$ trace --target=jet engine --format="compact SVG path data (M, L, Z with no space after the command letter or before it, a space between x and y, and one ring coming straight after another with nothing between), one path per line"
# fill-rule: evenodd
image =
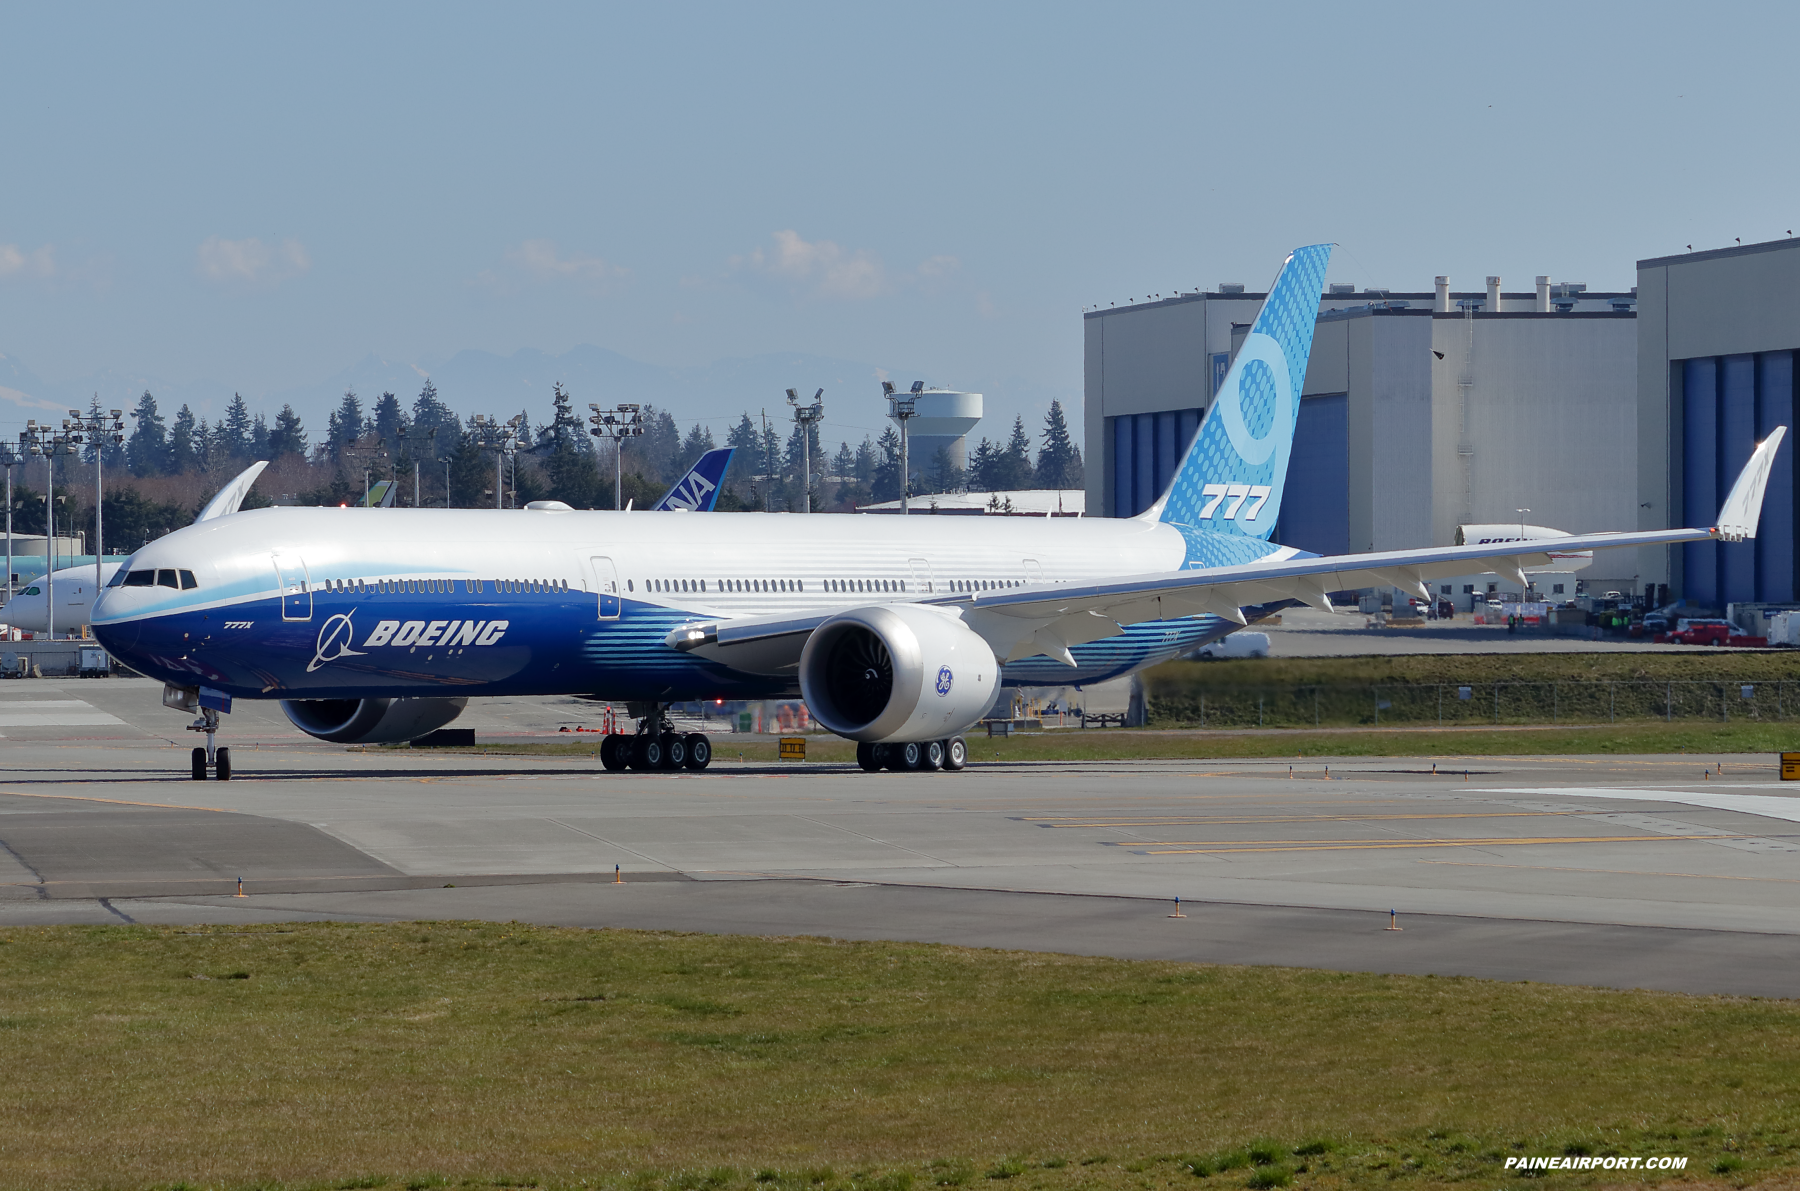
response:
M452 722L466 708L467 698L375 698L365 699L282 700L281 706L292 723L306 734L334 743L355 744L393 743L416 739Z
M828 619L812 632L801 654L798 681L813 718L831 731L858 741L913 742L948 738L978 722L995 701L1001 669L990 646L951 612L910 603L854 608Z

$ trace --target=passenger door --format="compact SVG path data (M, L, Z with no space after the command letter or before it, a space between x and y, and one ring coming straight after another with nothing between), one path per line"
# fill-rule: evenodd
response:
M295 554L275 554L274 561L281 596L282 616L283 621L309 621L312 614L312 595L309 588L308 573L302 557Z
M597 598L597 620L615 620L620 618L622 603L616 566L609 556L591 556L590 561Z

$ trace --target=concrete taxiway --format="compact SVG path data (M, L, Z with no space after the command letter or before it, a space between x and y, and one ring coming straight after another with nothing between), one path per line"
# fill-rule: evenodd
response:
M592 757L501 757L400 750L356 753L301 737L272 708L240 703L226 727L237 775L230 783L189 781L183 715L160 708L153 683L48 679L0 686L0 926L58 922L220 923L282 920L515 919L555 924L919 940L1140 957L1493 977L1773 996L1800 995L1800 792L1780 785L1774 759L1687 756L1476 758L1402 759L977 764L961 774L864 774L848 766L738 764L725 740L706 774L606 774ZM575 702L516 700L477 713L528 731L595 716Z

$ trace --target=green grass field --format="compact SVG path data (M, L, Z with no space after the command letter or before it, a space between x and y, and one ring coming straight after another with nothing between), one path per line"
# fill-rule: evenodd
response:
M927 1191L930 1187L1056 1189L1513 1186L1501 1162L1514 1155L1687 1156L1684 1174L1554 1172L1539 1181L1567 1185L1786 1179L1800 1164L1800 1003L1440 979L1134 962L906 944L712 937L454 923L189 929L60 928L0 930L0 1032L7 1062L0 1093L0 1187L611 1187L626 1191Z

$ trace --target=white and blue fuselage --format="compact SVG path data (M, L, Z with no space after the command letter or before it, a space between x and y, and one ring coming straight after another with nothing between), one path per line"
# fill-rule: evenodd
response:
M750 673L668 647L664 638L684 623L806 615L882 603L935 602L1017 586L1089 582L1197 565L1192 531L1156 521L1130 520L452 510L270 508L239 513L179 530L141 549L98 602L93 630L109 650L146 674L180 686L205 685L239 698L327 699L568 693L661 702L790 694L798 689L793 676ZM1015 684L1095 683L1174 656L1237 627L1215 616L1129 626L1122 635L1074 647L1075 668L1041 655L1006 664L1002 681ZM159 584L160 573L192 574L192 588ZM1239 538L1259 556L1294 552Z

